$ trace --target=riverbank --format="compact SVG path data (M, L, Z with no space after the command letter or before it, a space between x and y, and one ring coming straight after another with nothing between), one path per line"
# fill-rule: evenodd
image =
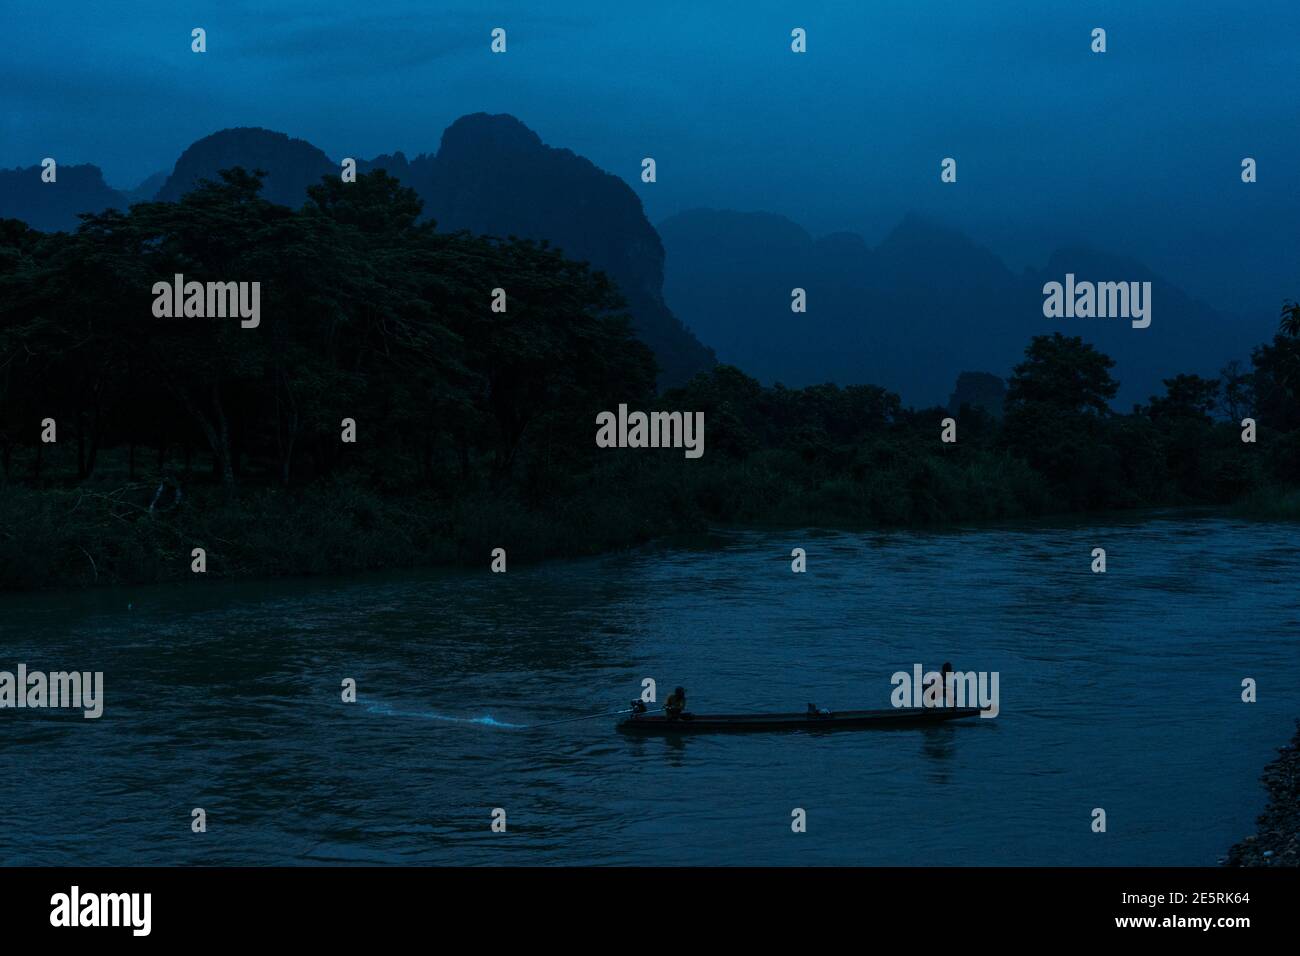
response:
M203 548L206 579L326 575L444 565L488 566L494 548L505 548L509 563L583 557L638 546L656 538L701 532L710 527L772 525L845 528L940 526L947 523L1037 517L1052 511L1053 499L1042 481L1015 458L978 449L954 461L917 453L854 476L839 469L821 469L784 450L759 450L742 460L688 461L672 450L612 452L579 475L553 471L538 479L494 480L473 469L466 482L445 478L418 489L351 471L288 489L250 478L229 491L208 475L177 475L159 490L159 480L129 480L121 463L110 460L91 482L31 486L10 481L0 494L0 591L193 581L193 549Z
M1232 847L1224 863L1228 866L1274 866L1293 867L1300 866L1300 720L1297 720L1297 733L1290 743L1282 747L1277 758L1264 769L1261 779L1269 794L1269 804L1257 820L1258 831Z
M510 563L593 555L641 544L656 536L703 528L687 516L669 514L653 503L640 509L620 495L557 497L534 509L510 495L494 496L487 489L451 499L431 493L397 497L380 494L353 480L336 480L303 489L248 488L229 498L215 485L186 486L181 503L150 511L155 486L139 482L96 488L7 488L0 496L0 591L178 582L199 579L261 579L290 576L331 575L473 563L487 567L494 548L505 547ZM194 549L202 549L203 574L196 574Z
M1300 489L1291 489L1273 486L1254 490L1234 503L1233 509L1236 513L1244 517L1278 521L1300 521Z
M120 472L85 484L33 487L11 482L0 493L0 591L195 581L194 549L203 548L204 579L262 579L289 576L333 575L451 565L487 567L493 549L506 548L509 565L588 556L639 546L655 539L700 533L712 528L834 528L845 530L979 526L1052 517L1085 520L1102 513L1062 509L1040 478L1011 457L975 450L959 460L904 458L856 476L810 470L796 457L780 451L758 451L744 461L686 462L668 455L614 457L589 473L538 489L486 483L397 492L357 475L341 475L295 489L249 484L228 494L217 481L194 476L159 487L157 480L130 480ZM1242 518L1285 521L1287 509L1270 506L1295 494L1256 494L1231 508ZM1104 515L1138 514L1154 507L1204 508L1217 506L1143 500Z

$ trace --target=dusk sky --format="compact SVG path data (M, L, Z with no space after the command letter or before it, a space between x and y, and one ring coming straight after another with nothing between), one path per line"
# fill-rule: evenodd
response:
M795 5L769 2L608 4L607 0L482 5L416 0L245 2L241 0L102 0L54 5L10 1L0 47L0 167L30 166L51 155L63 163L95 162L113 187L126 188L171 165L190 142L227 126L262 126L307 139L334 157L436 151L442 130L460 115L479 111L512 113L552 145L569 148L628 181L641 195L651 222L697 206L781 212L818 234L850 228L875 243L911 208L952 223L1004 256L1013 269L1042 264L1054 246L1077 241L1137 257L1223 310L1276 309L1284 296L1300 296L1295 231L1300 205L1300 112L1296 49L1300 4L1284 0L1229 5L1193 0L1142 3L1017 0L880 4L854 2ZM946 155L958 159L958 184L941 185L938 164ZM659 182L645 186L638 179L641 157L656 157ZM794 26L808 30L808 54L793 56L788 42ZM1246 155L1259 161L1259 182L1242 185L1239 164ZM1099 25L1108 32L1108 53L1090 53L1090 31ZM490 54L490 30L508 30L508 54ZM190 29L207 29L208 53L190 52Z

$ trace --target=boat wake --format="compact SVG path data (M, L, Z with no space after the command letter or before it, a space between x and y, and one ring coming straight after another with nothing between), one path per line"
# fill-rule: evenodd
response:
M420 719L452 723L470 724L509 729L522 729L528 725L499 721L490 716L471 718L456 717L423 711L410 711L396 709L385 703L367 703L367 712L387 716Z

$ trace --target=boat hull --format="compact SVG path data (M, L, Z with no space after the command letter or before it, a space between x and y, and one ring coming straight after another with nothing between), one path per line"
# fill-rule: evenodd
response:
M836 730L890 729L933 725L951 720L976 717L980 714L979 708L894 708L885 710L843 711L821 716L811 716L805 713L767 714L697 715L670 720L661 715L646 715L624 719L616 726L620 732L637 735L691 734L697 733L794 731L821 732Z

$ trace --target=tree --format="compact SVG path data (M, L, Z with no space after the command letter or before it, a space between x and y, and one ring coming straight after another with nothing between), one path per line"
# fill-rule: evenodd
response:
M1010 407L1036 404L1067 412L1105 414L1109 412L1109 402L1118 391L1118 383L1109 375L1114 361L1077 337L1067 337L1058 332L1050 336L1035 336L1025 351L1026 359L1015 367L1007 389L1006 404Z
M483 459L497 480L510 481L523 451L534 468L582 470L597 458L590 428L598 411L653 396L654 357L633 335L618 291L605 276L536 243L437 233L431 222L417 222L421 206L416 194L379 170L347 184L326 176L298 211L263 201L260 174L234 168L172 202L150 202L85 218L76 234L44 237L16 224L0 223L0 446L6 464L16 435L36 446L34 411L54 415L76 437L83 479L89 476L102 442L126 441L133 473L137 442L165 447L174 440L207 442L217 476L228 491L245 478L289 485L345 466L395 491L436 480L437 447L450 437L464 482ZM151 289L179 273L188 281L258 283L262 308L258 328L242 328L238 317L153 317ZM344 451L339 439L340 420L351 417L363 424L364 445ZM492 289L508 289L508 311L492 312Z
M1224 365L1220 372L1220 379L1223 397L1224 409L1229 419L1234 422L1238 422L1253 410L1254 398L1253 373L1243 371L1241 360L1233 359Z
M1107 420L1111 417L1109 404L1119 387L1109 373L1115 362L1080 339L1057 334L1034 337L1025 352L1026 359L1015 367L1008 386L1002 442L1050 481L1062 510L1097 507L1123 499L1124 487L1120 452L1108 442Z
M1271 343L1258 346L1252 351L1251 359L1254 370L1253 381L1257 415L1271 427L1283 432L1300 428L1300 338L1278 334Z
M1162 380L1166 388L1166 395L1151 398L1148 413L1153 420L1186 419L1209 421L1218 403L1221 384L1218 379L1208 379L1192 374L1179 374L1175 378Z
M1292 338L1300 337L1300 303L1287 300L1284 304L1281 313L1279 328L1280 333Z

